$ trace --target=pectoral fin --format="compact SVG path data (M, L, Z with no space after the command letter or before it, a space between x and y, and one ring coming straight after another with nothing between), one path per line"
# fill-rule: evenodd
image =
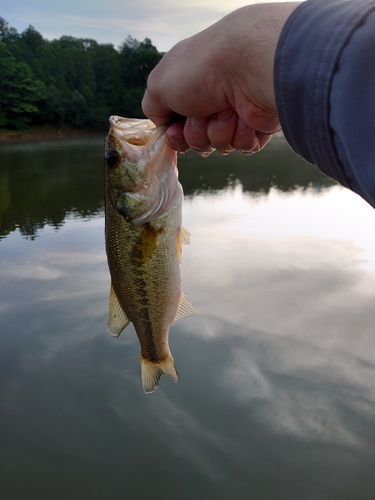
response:
M113 336L118 337L123 330L129 323L130 321L121 306L112 285L112 283L110 289L109 303L108 326L108 332Z
M185 228L181 227L177 232L176 246L178 262L181 264L182 260L182 245L185 244L190 244L190 234Z
M196 314L196 310L195 309L187 297L184 293L182 293L180 302L174 321L186 317L191 316Z
M190 244L190 232L183 227L181 229L181 243L184 244Z

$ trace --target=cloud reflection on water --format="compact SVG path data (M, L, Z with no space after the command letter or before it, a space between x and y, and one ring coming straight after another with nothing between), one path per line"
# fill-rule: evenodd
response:
M0 414L3 419L1 465L11 479L13 469L22 477L19 497L25 497L35 486L49 498L46 484L52 477L55 490L64 491L69 498L120 498L124 493L145 499L151 488L155 499L172 497L216 499L227 498L335 498L338 479L344 492L339 498L352 498L359 484L374 492L373 473L375 451L370 438L375 431L375 386L374 343L375 248L369 230L374 224L374 213L354 195L335 186L320 192L296 189L286 194L271 188L265 195L249 196L238 182L233 188L194 196L185 201L184 224L191 233L191 244L183 249L183 286L199 314L172 324L170 342L181 381L176 385L165 377L154 395L144 396L139 378L139 345L131 325L117 340L106 333L109 281L104 248L103 219L70 217L58 231L45 226L34 241L23 239L16 229L1 242L3 285L1 289L1 313ZM79 482L68 480L79 475Z
M329 234L319 211L319 202L295 192L286 199L275 192L268 198L255 201L245 195L237 188L234 193L227 193L222 197L199 199L186 203L185 224L191 232L192 245L185 250L183 267L187 292L201 315L189 320L188 335L203 340L213 346L218 342L226 344L227 359L221 381L228 397L235 397L240 405L247 407L257 401L259 410L258 419L274 431L301 439L335 443L347 446L366 446L365 435L352 429L353 420L347 415L373 419L375 415L374 312L375 287L374 244L367 234L374 221L373 211L353 194L335 187L321 196L322 205L351 207L357 218L348 218L343 225L341 220L348 208L328 213L333 230ZM284 205L293 204L293 197L298 198L300 220L304 223L303 229L285 216ZM267 218L267 214L278 217L276 221Z

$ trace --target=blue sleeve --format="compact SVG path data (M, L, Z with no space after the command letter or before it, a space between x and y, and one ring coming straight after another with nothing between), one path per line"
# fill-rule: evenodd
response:
M280 121L285 137L295 152L333 179L357 193L375 208L375 0L306 0L294 11L284 26L278 44L275 57L274 76L276 103Z

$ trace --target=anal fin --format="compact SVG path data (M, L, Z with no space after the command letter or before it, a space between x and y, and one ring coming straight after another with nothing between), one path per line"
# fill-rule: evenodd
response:
M197 313L195 309L187 297L184 293L182 293L179 306L176 314L174 318L174 320L182 319L182 318L194 315Z
M112 285L111 283L109 301L108 326L108 332L113 336L118 337L124 329L130 322L130 321L126 314L123 310L121 306Z

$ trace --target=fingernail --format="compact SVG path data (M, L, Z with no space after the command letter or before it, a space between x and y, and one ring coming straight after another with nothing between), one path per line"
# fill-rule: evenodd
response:
M216 118L218 123L223 124L227 124L231 119L234 113L233 109L229 108L228 109L218 112Z
M210 154L214 151L215 151L215 148L211 147L213 146L209 146L205 149L201 148L198 148L194 146L190 146L190 149L196 153L203 154L207 153Z
M214 149L211 150L213 151L209 151L198 153L200 154L202 158L206 159L207 158L213 153Z
M254 152L259 152L261 148L260 145L259 139L256 136L255 139L254 144L252 150Z
M220 149L219 151L222 155L227 156L232 150L233 152L233 148L229 149Z

